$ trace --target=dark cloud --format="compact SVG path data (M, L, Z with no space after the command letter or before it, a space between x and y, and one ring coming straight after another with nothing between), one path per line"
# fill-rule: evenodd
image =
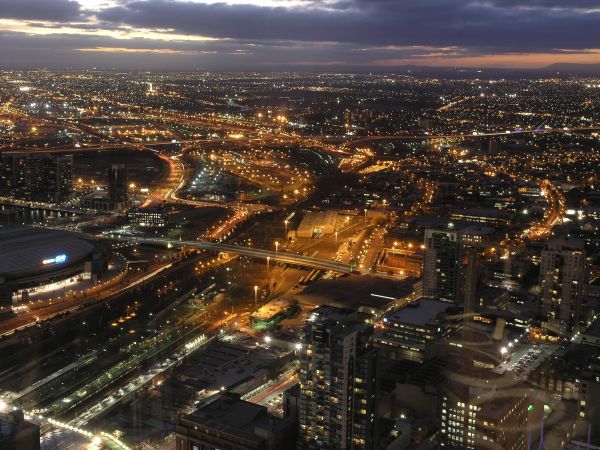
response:
M196 67L238 69L300 65L324 66L334 62L340 66L363 67L388 61L394 64L404 59L414 63L430 58L442 58L450 62L466 57L507 54L550 53L560 56L573 51L583 53L588 49L600 48L600 13L595 9L599 0L342 0L336 2L321 0L306 0L306 7L271 7L220 3L206 4L184 0L121 0L120 5L93 12L81 9L74 0L0 0L0 17L25 19L29 25L45 30L60 29L65 22L76 34L35 36L22 33L5 34L2 38L3 50L0 54L0 64L11 65L9 55L22 65L30 57L30 65L86 64L90 62L151 66L162 64L166 67L191 68ZM122 39L101 36L102 32L126 31L141 28L171 33L221 38L216 41L184 41L173 39ZM149 50L143 53L96 51L81 52L82 48L92 49L105 47ZM168 50L163 54L151 50ZM98 37L89 35L98 30Z
M0 18L9 19L41 20L54 21L67 21L77 19L81 13L81 9L79 3L74 0L0 0Z
M559 0L504 0L482 1L442 0L349 0L328 6L327 10L312 8L263 7L247 5L207 4L182 1L156 0L135 1L102 11L99 15L104 21L125 23L133 26L155 28L171 28L179 32L225 38L244 39L276 39L304 41L326 41L376 45L495 46L499 51L516 52L562 48L585 48L600 47L600 33L594 32L600 25L600 16L598 12L582 11L581 8L591 7L594 2L583 0L564 3L556 10Z

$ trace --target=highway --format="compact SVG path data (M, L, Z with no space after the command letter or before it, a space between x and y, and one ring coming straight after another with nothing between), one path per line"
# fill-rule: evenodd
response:
M354 138L345 135L337 136L307 135L295 135L248 137L227 137L207 139L192 139L177 141L175 143L189 145L220 142L233 142L238 143L254 141L268 142L266 141L292 142L309 140L315 145L331 141L341 141L343 146L347 147L362 143L383 140L409 140L420 139L425 140L448 139L469 139L487 137L496 137L533 134L543 134L566 133L593 131L600 131L600 126L578 127L555 129L532 129L512 130L484 133L477 132L439 135L429 134L418 135L404 134L365 136ZM141 150L149 150L159 153L159 151L146 147L162 145L174 144L173 141L158 141L145 144L135 143L108 143L87 147L73 147L37 148L9 149L2 151L5 155L26 153L69 153L87 151L111 151L126 148L136 147ZM345 153L339 150L334 153ZM331 151L328 147L324 150Z
M533 240L547 237L551 234L552 228L556 225L561 223L566 213L566 200L564 196L557 187L552 184L548 179L538 181L542 194L548 200L548 207L545 212L543 221L537 224L533 224L529 229L524 232L524 235Z
M526 134L542 134L565 133L591 131L600 131L600 126L591 126L589 127L578 127L558 129L535 129L509 130L502 132L478 133L479 132L442 135L412 135L408 134L394 135L368 136L363 137L345 142L344 146L349 146L372 141L385 140L409 140L420 139L424 140L447 139L467 139L487 137L493 137L510 136Z
M183 241L171 240L163 238L152 238L111 235L107 235L106 237L114 240L149 245L190 247L221 252L232 253L244 256L280 262L300 266L349 274L358 272L352 266L340 262L308 256L283 252L284 251L274 251L206 241L201 240L191 241Z

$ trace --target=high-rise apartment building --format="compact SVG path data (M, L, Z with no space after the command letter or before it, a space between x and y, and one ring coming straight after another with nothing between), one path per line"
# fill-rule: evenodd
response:
M73 157L69 155L63 156L57 156L45 154L35 154L29 153L3 156L1 161L0 178L1 189L5 192L18 198L23 198L29 200L45 202L63 202L69 199L73 192Z
M461 272L463 253L463 247L460 232L452 230L447 230L427 229L425 232L425 245L423 275L423 296L430 298L436 298L442 300L456 303L460 303L461 281Z
M113 164L108 172L108 193L109 201L113 203L126 203L128 199L128 188L127 171L125 165L121 164Z
M298 411L299 428L298 448L302 450L341 449L367 450L375 448L377 377L377 352L373 347L373 327L365 322L363 315L351 311L330 307L319 307L313 313L305 326L303 345L300 357L300 397Z
M542 312L549 321L562 323L568 332L579 325L579 311L581 302L582 290L585 279L585 262L586 256L582 241L557 239L549 242L541 255L540 274L541 304Z

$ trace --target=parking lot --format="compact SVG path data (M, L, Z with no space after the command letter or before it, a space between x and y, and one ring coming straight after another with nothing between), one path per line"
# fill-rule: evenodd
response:
M521 346L514 351L508 359L497 367L495 371L498 373L503 373L507 371L514 372L517 380L525 380L531 372L541 365L543 361L551 355L555 351L555 346L535 343Z

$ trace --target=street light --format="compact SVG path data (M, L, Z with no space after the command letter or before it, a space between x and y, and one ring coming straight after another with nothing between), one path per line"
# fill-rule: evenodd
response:
M257 301L258 287L256 284L254 287L254 296L255 306L257 305Z
M267 256L267 271L269 271L270 267L270 256Z
M279 242L277 241L275 241L275 245L276 253L278 252Z
M365 207L364 212L364 219L366 222L367 218L367 210Z
M287 241L288 232L287 234L288 221L287 218L286 220L284 220L285 229L285 233L284 237Z

